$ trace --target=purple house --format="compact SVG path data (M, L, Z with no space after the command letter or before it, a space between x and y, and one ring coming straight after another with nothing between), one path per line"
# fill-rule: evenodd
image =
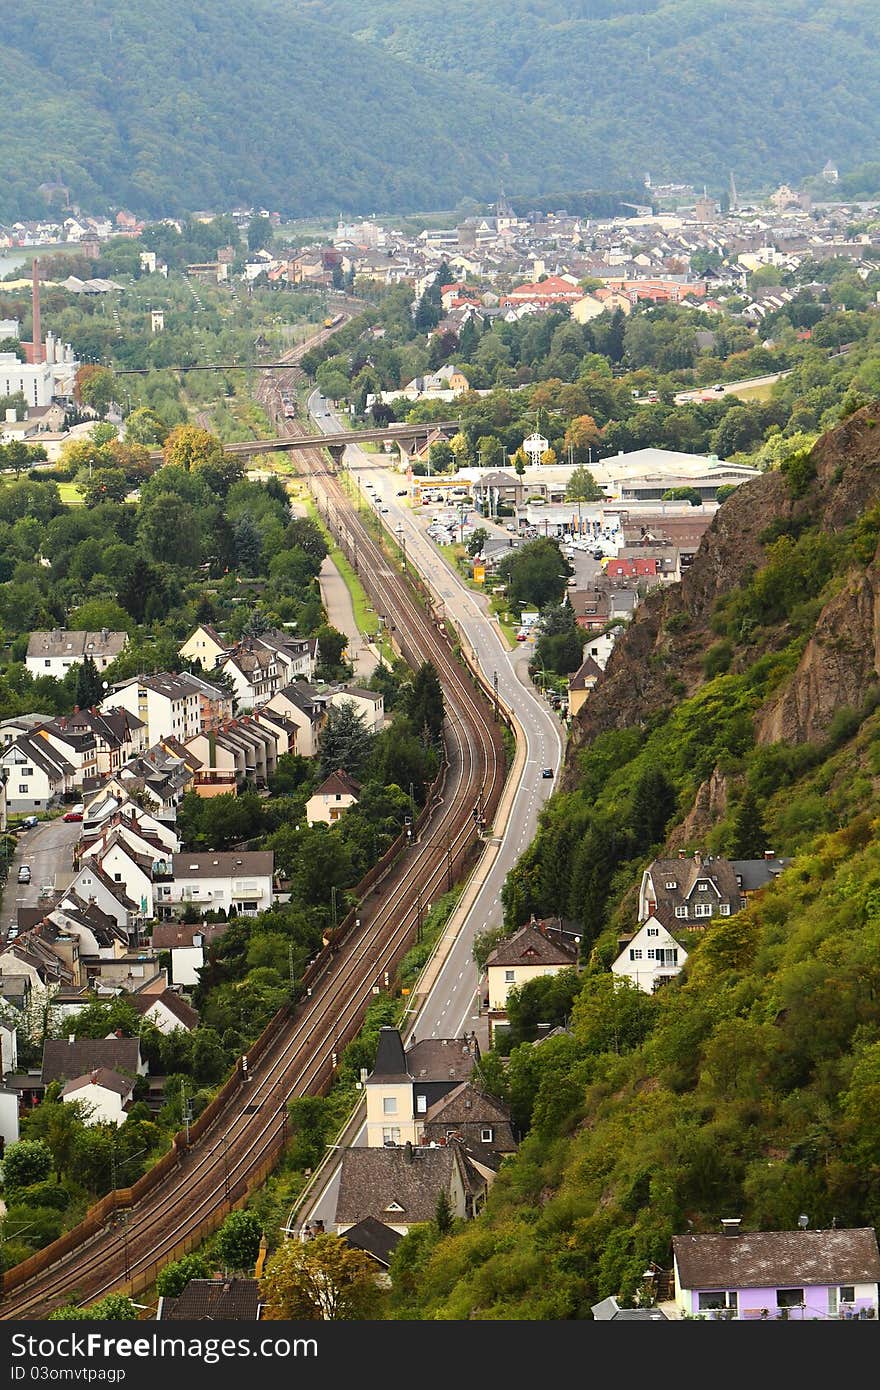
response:
M709 1319L757 1320L767 1319L814 1320L877 1317L880 1280L880 1253L874 1228L741 1232L739 1220L726 1220L723 1234L681 1235L673 1238L675 1297L679 1315L703 1316Z

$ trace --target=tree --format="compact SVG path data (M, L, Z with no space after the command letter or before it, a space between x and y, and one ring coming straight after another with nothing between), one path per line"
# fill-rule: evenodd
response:
M266 1303L265 1316L270 1319L323 1320L363 1320L376 1316L381 1303L376 1266L364 1252L349 1247L340 1236L326 1234L304 1243L289 1240L269 1259L260 1287L260 1297Z
M454 1222L454 1214L452 1204L448 1193L445 1189L441 1189L438 1194L435 1209L434 1223L440 1236L447 1235L452 1231Z
M210 1276L211 1268L209 1262L203 1255L191 1253L165 1266L156 1278L156 1291L160 1297L171 1298L178 1297L192 1279L202 1279Z
M262 1227L257 1217L251 1212L244 1210L231 1212L224 1222L217 1237L217 1253L226 1268L236 1272L251 1272L256 1264L263 1234Z
M147 407L141 407L130 414L127 419L125 436L126 442L138 444L148 447L163 445L169 433L168 428L155 411Z
M456 470L469 466L471 459L471 450L469 440L465 434L459 431L452 437L450 444L455 468Z
M100 700L104 692L101 679L92 656L87 656L83 662L79 664L77 672L75 702L82 709L89 709Z
M420 734L426 729L432 739L438 738L442 731L445 709L442 686L436 669L431 662L424 662L414 676L406 702L406 711L414 731Z
M308 517L296 517L290 521L286 529L285 538L288 544L305 552L319 568L329 551L324 535L317 523Z
M667 826L675 811L677 802L675 789L665 773L659 767L648 767L642 774L634 790L630 818L630 825L639 848L644 850L660 842Z
M12 1144L5 1151L3 1162L4 1181L7 1188L14 1190L45 1181L52 1175L53 1159L51 1149L43 1140L28 1140L24 1139Z
M473 558L480 554L487 539L489 533L485 527L477 527L472 533L466 544L466 550L468 555Z
M55 1321L73 1321L77 1320L98 1321L136 1321L140 1315L140 1310L128 1296L119 1294L110 1294L89 1307L81 1308L73 1304L64 1305L50 1313L48 1320Z
M346 701L339 705L330 705L319 742L319 762L321 775L325 777L340 768L355 777L359 776L366 764L372 746L373 736L367 728L364 717L360 714L352 701Z
M702 497L700 493L696 488L687 486L681 486L668 489L663 493L661 501L686 501L695 506L701 505L702 501Z
M541 609L548 603L561 601L569 572L569 567L556 542L544 536L530 542L503 558L498 564L497 574L508 585L508 596L511 607L530 603Z
M747 788L735 812L731 833L730 857L737 859L750 859L761 858L767 845L767 834L763 819L762 808L753 789Z
M451 445L445 440L436 440L429 447L428 457L431 471L437 473L447 473L453 466L455 458Z
M114 398L115 378L113 371L95 364L86 364L79 368L76 374L74 389L75 398L101 415L105 414Z
M596 482L592 473L585 466L578 466L573 471L569 478L566 489L566 500L581 502L590 502L603 499L605 495L602 489Z
M542 452L540 459L541 466L552 466L556 464L557 460L557 455L553 447L549 447Z
M528 456L521 445L515 452L512 457L513 466L518 476L522 477L528 465Z
M130 485L123 470L116 468L100 468L93 471L92 476L82 480L81 487L84 505L89 508L93 508L107 501L120 502L124 501L130 490Z
M583 414L572 419L564 437L564 446L566 450L571 449L577 463L584 463L590 462L592 458L592 453L598 446L601 438L599 429L593 415ZM582 500L592 500L590 497Z
M262 549L262 540L260 532L251 514L244 511L234 522L232 526L235 563L244 575L253 576L259 574Z
M273 239L273 229L269 218L256 212L251 219L247 231L247 240L248 250L252 253L268 247Z
M163 447L164 461L166 465L179 467L189 471L208 464L223 466L225 459L223 447L219 439L208 431L192 425L181 425L172 430L166 437Z

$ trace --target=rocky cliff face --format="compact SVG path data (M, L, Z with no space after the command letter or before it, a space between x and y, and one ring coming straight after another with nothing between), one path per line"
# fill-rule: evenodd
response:
M702 660L715 639L709 623L717 600L741 584L766 563L766 546L761 537L773 523L819 523L826 532L840 531L880 498L880 403L860 410L817 442L811 456L816 476L803 497L793 498L787 476L775 470L742 487L719 509L680 585L653 593L639 609L629 630L616 646L605 672L573 723L565 783L576 784L576 751L605 730L634 725L694 693L704 680ZM761 742L806 740L822 734L841 705L858 706L880 671L880 566L876 561L864 574L854 576L819 616L815 632L798 667L756 719L756 735Z

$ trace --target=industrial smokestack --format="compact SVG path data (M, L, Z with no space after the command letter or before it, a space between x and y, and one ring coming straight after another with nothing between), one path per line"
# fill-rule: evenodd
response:
M32 360L35 364L43 361L43 348L41 332L39 276L38 271L38 259L34 257L32 269L32 317L33 321L32 346Z

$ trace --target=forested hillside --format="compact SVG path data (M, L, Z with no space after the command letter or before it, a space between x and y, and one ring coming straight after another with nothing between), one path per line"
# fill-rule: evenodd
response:
M146 10L127 0L21 0L4 13L0 69L0 218L40 214L39 185L59 182L89 208L123 204L151 215L252 201L298 214L451 207L463 197L493 199L501 182L513 197L629 185L645 173L706 181L720 191L733 167L742 183L762 185L818 172L829 155L845 170L868 158L880 132L880 55L875 40L876 0L744 0L733 8L723 0L516 0L501 6L458 0L439 7L424 0L224 0L158 0Z
M800 179L832 157L843 169L870 157L880 129L880 59L875 38L878 14L874 0L697 0L508 0L502 5L452 0L440 7L426 0L307 0L302 12L333 22L359 38L432 69L478 79L482 86L519 94L539 109L586 122L586 151L595 180L650 171L656 182L668 176L709 182L719 192L733 167L741 184ZM506 182L517 192L517 171L514 165Z
M303 17L301 5L273 0L157 0L146 9L130 0L24 0L4 9L0 53L0 219L46 210L38 186L57 180L90 210L119 203L152 215L257 202L293 215L449 206L464 195L492 196L502 167L516 170L517 190L536 192L586 180L589 164L572 123L532 110L515 92L492 89L459 75L449 80Z
M635 1296L648 1261L669 1269L673 1233L717 1229L720 1216L742 1216L745 1229L793 1228L801 1211L818 1227L880 1223L880 699L877 613L880 609L880 434L877 404L853 414L814 448L739 490L720 510L684 583L647 599L585 707L569 757L565 789L548 804L537 838L508 881L505 898L508 929L537 914L563 913L583 922L584 971L524 986L516 1009L509 1064L490 1052L481 1063L485 1085L508 1099L527 1136L518 1156L501 1170L483 1217L444 1241L431 1228L405 1240L396 1257L395 1298L398 1317L582 1318L601 1296ZM767 846L795 862L741 913L688 935L685 971L654 996L611 983L618 934L635 923L635 891L642 868L664 848L754 858ZM538 1019L564 1026L559 1035L534 1043Z

